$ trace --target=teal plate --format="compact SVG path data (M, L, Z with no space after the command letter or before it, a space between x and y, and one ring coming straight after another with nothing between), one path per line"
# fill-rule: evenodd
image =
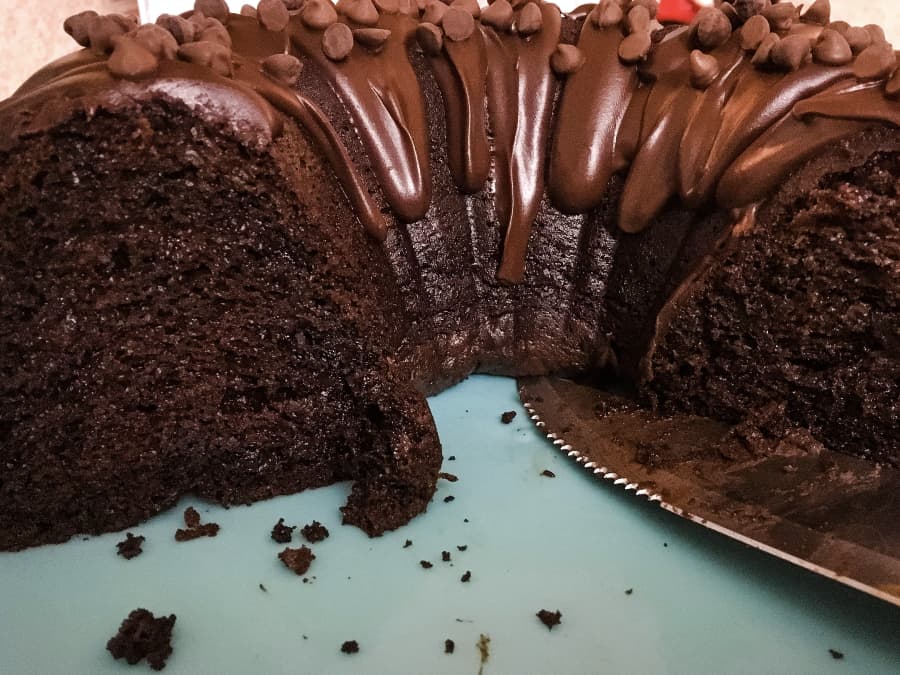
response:
M113 660L103 646L129 611L137 607L178 616L166 674L245 673L478 673L481 665L477 643L482 633L491 639L483 674L605 673L900 673L900 610L686 522L633 495L599 482L561 455L532 426L519 403L514 380L479 375L430 400L446 453L443 469L460 477L457 483L442 481L428 512L400 530L373 540L340 522L339 510L349 486L340 485L228 510L190 500L132 530L145 536L144 554L128 562L114 554L121 532L0 556L0 673L5 675L151 672L145 664L133 667ZM282 566L269 532L279 517L299 526L317 519L331 529L330 539L312 546L316 555L306 583ZM222 528L218 537L177 544L173 539L185 507L192 504ZM562 611L562 623L550 631L534 616L539 609ZM349 656L339 651L344 640L358 640L360 652ZM499 416L508 409L519 413L510 425L500 424ZM444 654L444 640L455 641L455 653ZM469 584L459 580L468 569L472 575Z

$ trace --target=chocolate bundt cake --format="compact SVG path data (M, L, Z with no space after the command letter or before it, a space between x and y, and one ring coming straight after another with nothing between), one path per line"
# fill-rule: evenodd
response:
M338 0L264 0L233 15L222 0L197 0L194 11L141 26L129 17L84 12L64 25L82 49L38 71L0 109L0 549L13 549L132 526L189 493L230 505L346 480L355 482L343 518L374 536L424 511L434 491L442 453L424 397L476 372L521 375L552 373L616 377L658 411L690 411L734 423L774 405L786 424L804 428L828 447L900 467L900 77L897 55L879 28L830 21L828 0L817 0L804 12L790 2L738 1L703 10L690 26L660 26L654 0L608 0L563 16L552 3L499 0L481 10L474 0Z

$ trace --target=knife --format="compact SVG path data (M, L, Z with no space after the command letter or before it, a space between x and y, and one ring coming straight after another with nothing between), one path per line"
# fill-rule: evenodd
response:
M734 427L706 418L688 415L658 416L626 397L566 379L547 377L519 378L519 395L533 422L559 450L597 477L655 503L672 513L756 548L900 607L900 470L828 450L805 431L793 430L776 439L762 439L757 432L742 425Z

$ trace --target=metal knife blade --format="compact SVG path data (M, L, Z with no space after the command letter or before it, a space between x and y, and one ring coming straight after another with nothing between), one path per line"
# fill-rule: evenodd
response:
M518 379L520 398L533 421L556 447L598 477L654 502L671 512L751 546L896 605L900 606L900 471L831 451L801 433L785 436L764 453L754 454L725 424L695 416L657 416L628 399L561 378L536 377Z

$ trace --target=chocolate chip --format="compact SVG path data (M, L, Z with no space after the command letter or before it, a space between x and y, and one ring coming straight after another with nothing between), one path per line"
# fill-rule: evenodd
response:
M886 95L894 99L900 98L900 69L897 69L886 84L885 91Z
M803 15L803 19L808 22L823 25L829 24L831 11L830 0L816 0Z
M847 32L846 31L850 28L850 24L845 21L833 21L828 23L826 27L835 30L843 35Z
M202 13L205 17L214 18L222 22L223 24L227 22L229 14L229 9L226 0L195 0L194 7L194 11Z
M100 55L110 53L114 46L114 39L123 35L130 30L108 15L106 16L97 16L89 18L88 25L88 36L90 47L94 52Z
M196 31L196 25L188 20L181 17L168 14L163 14L157 18L156 23L170 33L175 39L178 44L182 44L194 41Z
M897 66L897 57L891 45L885 42L876 42L868 47L859 54L853 64L853 72L858 79L867 80L873 80L883 78L891 74Z
M646 7L638 5L632 8L628 13L625 19L625 29L629 33L644 31L649 31L651 19L649 12Z
M302 9L304 5L306 0L282 0L289 12L297 11Z
M854 54L858 54L870 46L873 43L871 34L865 29L861 27L851 27L844 32L844 36Z
M733 30L739 27L743 23L733 5L729 2L723 2L717 6L724 13L731 23Z
M178 44L176 40L169 31L158 25L152 24L146 24L139 27L129 35L159 59L175 59L178 51Z
M379 13L372 0L338 0L335 7L338 13L343 15L353 22L361 25L370 26L377 24L379 16Z
M351 52L354 44L353 35L351 29L346 24L340 23L333 23L324 31L322 42L322 49L325 55L332 61L341 61L347 58Z
M416 38L418 43L424 52L428 55L435 56L441 53L443 45L443 35L439 27L432 23L424 22L419 24L416 30Z
M633 33L623 39L618 48L618 56L623 63L630 64L636 63L645 59L651 48L652 42L649 31Z
M230 35L222 22L215 18L211 18L207 17L203 22L198 23L195 38L196 42L204 41L216 43L230 49L232 45L232 41Z
M481 12L481 22L499 31L509 31L512 26L514 18L514 12L512 7L508 0L497 0Z
M200 41L180 45L178 52L179 58L188 62L207 67L222 76L229 77L233 75L231 56L231 50L218 42Z
M643 6L647 9L651 19L655 19L658 11L659 3L657 0L631 0L628 6L632 8L639 6Z
M731 21L719 9L706 7L699 12L692 23L692 28L694 39L698 46L705 51L710 51L724 44L730 38L732 31Z
M520 11L516 24L517 31L520 35L527 36L534 34L541 30L543 19L542 13L540 7L534 2L528 2Z
M873 42L887 42L886 37L883 28L877 25L873 24L867 24L864 28L869 32L872 37Z
M771 5L763 10L762 15L766 17L770 24L772 30L779 33L787 33L790 29L798 15L798 8L789 2L782 2L774 5Z
M470 13L457 7L451 6L444 15L441 24L447 38L455 42L466 40L471 36L475 28L475 24L474 19Z
M373 0L377 9L383 13L392 15L400 12L400 5L398 0Z
M263 60L262 65L264 72L274 79L287 85L292 86L296 84L302 70L303 64L297 57L289 54L274 54Z
M778 34L771 32L765 36L751 59L751 61L754 65L761 66L769 63L770 54L775 44L776 44L781 40Z
M852 51L848 42L841 34L834 30L826 28L821 33L812 53L815 60L822 64L835 66L844 65L852 61L853 57Z
M605 28L619 25L624 19L624 14L620 5L614 0L601 0L601 2L595 7L590 16L595 26L599 28Z
M476 0L453 0L450 4L450 6L459 8L469 12L475 19L479 18L481 14L481 10L480 6Z
M337 21L337 14L332 4L327 0L309 0L304 6L301 12L301 20L303 24L312 29L321 30L325 29Z
M583 66L586 60L584 55L580 49L573 45L565 44L559 44L553 53L550 58L550 65L552 70L558 75L562 76L571 74L580 70Z
M70 16L64 21L63 25L65 32L71 36L76 42L83 47L90 46L89 30L88 27L91 20L98 16L97 11L87 10Z
M390 30L374 28L365 28L363 29L355 29L352 31L356 42L374 53L380 53L391 34Z
M239 13L243 16L251 18L257 18L257 12L256 8L248 4L244 4L241 8Z
M797 34L798 35L789 35L783 38L774 45L770 54L770 59L773 64L779 67L793 71L798 70L809 57L811 50L811 46L809 38L805 36Z
M719 73L719 65L716 58L701 51L696 49L691 52L689 59L690 75L691 84L696 88L704 89L711 84Z
M752 17L761 13L769 4L768 0L733 0L732 3L740 20L745 22Z
M429 0L426 5L422 17L422 22L431 23L435 25L441 25L444 16L448 10L448 6L439 0Z
M771 31L767 18L760 15L755 15L745 22L740 31L741 46L744 50L751 51L756 51L764 39Z
M282 0L260 0L257 11L257 19L260 25L266 30L278 32L284 30L287 26L289 22L290 16L288 11Z

